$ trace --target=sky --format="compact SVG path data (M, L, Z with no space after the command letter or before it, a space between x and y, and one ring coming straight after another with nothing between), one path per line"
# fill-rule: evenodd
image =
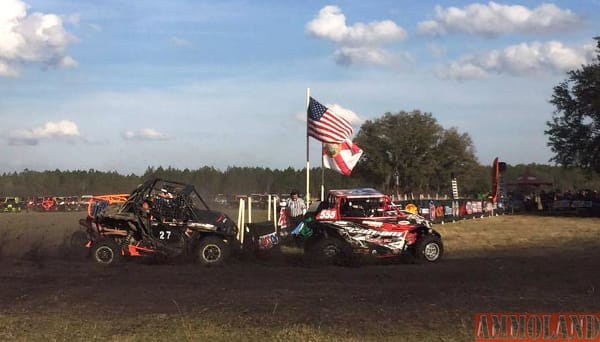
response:
M0 0L0 172L31 170L99 170L141 174L150 166L185 168L241 166L302 169L306 164L306 94L309 87L311 96L351 121L356 134L364 121L378 119L388 112L420 110L432 114L445 129L453 127L471 136L479 163L490 164L496 156L509 164L548 163L552 155L544 130L555 109L549 102L554 87L567 78L566 72L597 61L594 37L600 35L600 0L495 2L374 0L370 1L184 1ZM320 143L311 138L309 145L310 166L320 166Z

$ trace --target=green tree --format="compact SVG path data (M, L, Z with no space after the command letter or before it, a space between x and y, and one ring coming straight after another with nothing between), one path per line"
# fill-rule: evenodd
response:
M556 108L553 114L552 121L547 122L548 129L544 132L549 136L548 144L555 154L551 160L566 167L572 166L600 173L600 37L596 37L597 43L597 59L595 64L583 65L581 69L570 71L567 79L554 88L554 93L550 101Z
M414 194L431 192L444 193L450 190L450 174L454 173L457 178L468 174L468 170L477 164L471 139L467 133L461 134L454 128L444 129L430 113L423 113L416 110L411 112L387 113L379 119L366 121L362 126L355 139L356 143L366 152L356 168L356 174L372 183L378 179L380 184L373 184L385 191L393 190L397 173L401 192Z
M480 192L478 185L474 181L477 177L479 170L474 148L471 137L466 133L461 133L454 127L442 131L435 153L435 163L433 176L430 180L430 188L437 193L443 193L447 191L451 176L452 175L459 180L463 192Z

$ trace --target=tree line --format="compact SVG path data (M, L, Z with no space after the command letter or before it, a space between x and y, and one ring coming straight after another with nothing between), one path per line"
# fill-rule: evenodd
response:
M128 193L145 180L156 177L187 183L194 184L201 194L209 197L219 193L230 194L270 193L287 194L293 189L305 191L306 170L289 168L283 170L258 167L230 167L225 170L219 170L213 167L207 166L195 170L185 169L181 170L170 167L147 168L143 175L129 174L120 174L114 171L84 170L68 170L40 171L24 170L20 172L4 173L0 175L0 196L14 196L25 197L49 195L65 196L91 194ZM554 183L553 188L562 191L584 189L600 189L600 176L587 173L579 169L566 169L562 167L538 164L521 164L513 166L509 165L506 172L507 183L514 180L520 175L527 171L537 175L540 179ZM362 175L343 176L326 169L325 176L325 189L360 187L373 187L390 194L395 194L395 186L393 176L388 182ZM460 196L473 197L489 192L491 187L491 166L476 164L461 174L469 176L458 179ZM416 197L419 193L442 196L451 194L450 175L445 175L429 187L423 187L421 192L412 192ZM320 192L321 168L311 168L311 193L316 197ZM409 189L400 184L399 193L410 193Z

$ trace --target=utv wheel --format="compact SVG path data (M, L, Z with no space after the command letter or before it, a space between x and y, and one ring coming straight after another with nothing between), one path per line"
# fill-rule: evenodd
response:
M337 238L331 237L324 237L311 243L307 247L306 252L310 263L318 265L335 264L341 264L348 255L349 246L344 242Z
M423 262L435 262L441 259L443 252L443 244L440 238L436 236L431 235L427 235L421 237L416 243L414 253L415 261L422 263Z
M106 239L95 242L92 246L91 251L91 255L94 261L99 264L107 266L118 264L121 262L123 257L121 253L121 249L115 241L111 239Z
M220 238L214 236L210 236L200 240L196 248L197 259L199 263L206 266L212 265L213 266L218 266L223 265L229 256L230 248L228 244Z

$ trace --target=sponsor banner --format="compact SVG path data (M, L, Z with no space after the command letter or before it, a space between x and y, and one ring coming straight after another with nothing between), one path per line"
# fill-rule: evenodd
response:
M416 214L418 213L418 209L416 205L412 203L409 203L405 206L405 210L412 213L412 214Z
M571 202L571 207L574 208L592 208L594 202L590 201L576 200Z
M436 218L441 219L443 219L445 215L445 207L441 205L435 207L436 214Z
M593 206L593 201L577 200L557 200L552 203L552 208L555 209L563 209L584 208L592 208Z
M527 342L534 341L538 342L545 341L569 341L573 342L590 341L600 341L600 313L476 313L474 317L474 342L490 341L499 342L516 341Z
M279 240L278 236L276 232L273 233L265 235L259 237L259 241L258 245L259 249L263 250L265 249L269 249L278 244Z
M473 205L471 201L467 201L465 205L465 210L467 215L469 215L473 214Z
M281 228L287 228L287 212L285 207L282 207L280 210L277 226Z
M453 201L452 204L453 212L453 216L458 217L461 215L461 206L459 205L459 201Z
M570 208L571 204L571 201L569 200L558 200L553 202L553 208L556 209L565 209Z

